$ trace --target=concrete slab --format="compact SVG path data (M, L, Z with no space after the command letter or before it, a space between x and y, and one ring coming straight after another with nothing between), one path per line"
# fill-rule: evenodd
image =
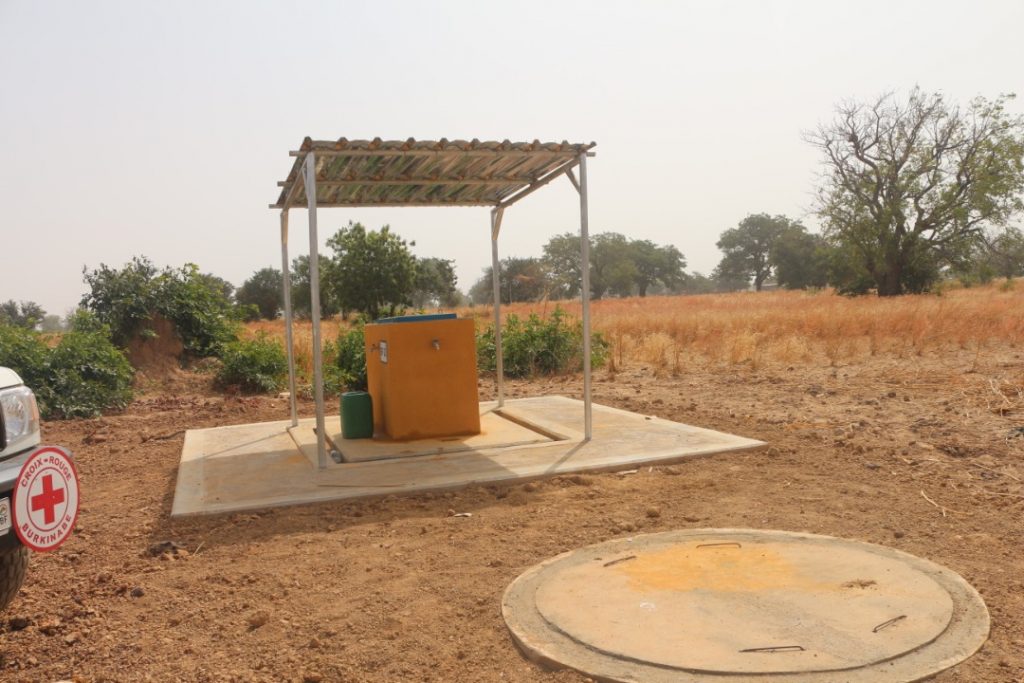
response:
M958 575L933 563L884 547L821 536L772 531L736 530L696 530L654 534L608 542L561 555L525 572L509 587L503 601L503 614L517 644L536 661L570 667L600 680L693 683L727 679L730 683L914 681L929 677L973 654L988 637L988 613L978 594Z
M289 421L285 421L187 431L171 516L227 512L323 501L451 489L476 484L508 483L577 472L626 469L647 465L667 464L699 456L754 449L766 446L763 442L594 404L594 433L591 442L581 441L583 402L555 395L507 401L501 415L557 441L548 440L511 446L485 445L455 452L330 465L319 471L288 433ZM295 430L296 436L308 450L313 431ZM493 410L494 403L483 405L484 410Z
M490 405L485 405L481 410L480 418L481 430L480 434L420 439L409 441L396 441L385 438L363 439L344 439L341 434L340 415L325 417L330 446L341 454L341 458L344 463L360 462L476 450L511 447L552 441L571 437L553 434L542 428L533 428L521 418L516 421ZM314 418L299 421L290 432L301 450L313 464L317 465L317 449Z
M186 431L171 516L207 511L214 512L237 509L237 501L250 500L252 496L266 496L269 505L282 505L301 497L310 487L309 477L312 469L287 431L289 420Z

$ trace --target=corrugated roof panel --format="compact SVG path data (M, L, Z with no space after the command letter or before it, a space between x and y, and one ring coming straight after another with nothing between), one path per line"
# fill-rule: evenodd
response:
M577 165L580 155L594 147L595 143L583 144L557 143L463 140L356 140L316 141L306 138L300 148L274 208L307 205L305 190L299 174L308 152L316 155L318 206L494 206L556 172L562 172Z

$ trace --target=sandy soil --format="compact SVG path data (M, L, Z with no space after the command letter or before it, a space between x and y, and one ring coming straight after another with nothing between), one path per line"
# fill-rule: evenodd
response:
M368 681L583 681L575 673L545 671L519 656L498 613L500 596L509 582L526 568L561 551L623 535L691 527L743 527L803 530L884 544L940 562L968 578L984 596L993 618L991 639L979 654L935 680L983 683L1024 681L1024 437L1013 436L1024 423L1024 400L997 397L990 379L1024 380L1021 354L1008 350L977 358L974 352L902 359L884 358L840 368L700 369L675 379L638 366L595 382L595 399L606 404L766 440L768 451L703 459L628 475L604 474L507 487L475 488L449 494L281 509L179 521L168 518L184 429L283 418L286 408L280 399L218 396L207 390L205 377L183 374L143 395L123 416L45 424L45 441L69 446L77 455L84 491L78 533L55 554L34 556L25 589L0 619L0 680ZM577 377L513 384L512 395L580 394Z

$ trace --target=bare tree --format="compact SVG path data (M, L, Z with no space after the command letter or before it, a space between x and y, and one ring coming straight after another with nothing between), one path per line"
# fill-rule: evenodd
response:
M817 195L817 209L824 222L827 234L846 246L863 261L858 265L874 279L879 295L888 296L924 289L938 274L942 255L956 251L963 242L974 239L988 226L1002 226L1014 212L1021 210L1024 190L1024 116L1007 114L1005 106L1014 96L1004 94L993 101L978 97L964 108L948 103L941 94L926 94L915 88L904 103L889 93L870 103L846 102L837 106L835 120L804 136L807 141L822 151L824 169Z

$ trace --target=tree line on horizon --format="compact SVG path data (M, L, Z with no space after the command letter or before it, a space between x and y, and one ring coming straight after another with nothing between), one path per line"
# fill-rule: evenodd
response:
M791 289L832 287L840 294L889 296L930 291L942 279L956 278L968 285L1024 275L1024 233L1012 223L1024 210L1024 117L1006 112L1013 95L974 99L962 106L914 87L904 99L889 92L870 101L844 101L837 106L833 120L804 135L804 140L819 150L822 170L815 188L814 210L824 230L814 234L798 221L781 215L752 214L721 234L716 244L724 256L711 274L686 273L686 257L674 246L633 239L614 231L591 236L591 297L720 292L764 288L768 283ZM499 294L503 303L578 297L581 271L578 235L567 233L551 237L539 258L511 256L500 261ZM442 303L406 277L406 290L391 289L392 305ZM494 298L491 267L467 291L470 303L488 303ZM459 297L450 261L434 260L447 267L429 271L451 296L443 305L452 305ZM308 292L302 264L296 263L296 282ZM344 255L336 247L334 260L325 261L329 274ZM339 311L352 306L350 295L338 294ZM382 261L376 267L380 278L395 280Z
M1006 111L1013 95L974 99L962 106L915 88L902 100L891 92L870 101L847 101L837 105L834 119L803 136L820 154L821 165L813 209L822 224L822 233L812 233L798 221L782 215L751 214L721 234L716 244L724 256L711 274L686 271L686 258L676 247L606 231L591 236L590 284L592 298L759 290L770 284L791 289L833 287L838 293L887 296L928 291L943 279L956 278L967 284L1024 275L1024 234L1016 224L1024 210L1024 117ZM374 231L352 221L327 240L329 253L319 255L321 315L358 313L373 317L405 310L487 303L494 298L491 267L462 294L450 259L414 257L407 242L386 226ZM500 262L499 289L503 303L578 297L581 271L578 234L566 233L549 238L541 257L508 256ZM283 308L281 271L263 267L237 288L215 275L195 272L195 280L221 292L243 319L276 318ZM34 302L0 302L0 323L52 330L61 328L60 316L49 315ZM309 317L309 258L299 255L291 264L293 310L299 317Z

